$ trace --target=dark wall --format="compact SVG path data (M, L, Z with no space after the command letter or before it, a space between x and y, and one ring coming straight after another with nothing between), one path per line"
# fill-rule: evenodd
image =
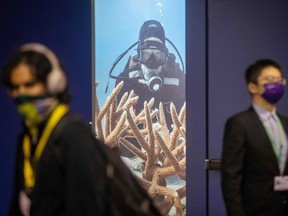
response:
M288 1L281 0L277 1L269 0L186 0L186 23L186 70L187 132L187 215L226 215L220 187L220 170L206 171L204 164L205 158L214 159L220 159L222 150L222 140L224 124L229 116L250 106L251 100L245 86L243 74L247 66L259 58L273 58L283 66L283 75L287 77L287 70L288 30L285 22L288 18ZM288 114L287 103L288 97L287 90L285 95L278 105L278 111L286 115Z
M229 116L237 112L247 109L251 104L251 99L248 93L244 79L244 71L250 64L261 58L270 58L279 62L282 67L283 76L287 78L288 61L287 61L288 39L288 30L286 22L283 21L288 19L288 1L258 0L209 0L209 46L208 53L209 65L207 79L209 84L208 88L208 112L207 116L208 122L208 142L207 149L209 158L220 158L222 151L222 139L224 131L224 125ZM210 171L208 188L209 192L209 209L210 215L224 215L224 205L220 188L220 171ZM277 111L287 116L288 112L287 105L288 97L286 85L285 89L286 93L277 105Z
M187 110L186 115L187 145L186 149L187 155L186 163L187 173L186 179L187 189L186 188L187 196L187 215L197 215L202 216L206 215L206 174L204 161L206 156L206 138L205 134L206 122L206 115L205 108L207 103L206 98L206 47L206 14L206 5L204 0L187 0L186 3L186 92Z
M68 0L48 1L26 0L28 1L14 0L1 0L0 13L0 65L1 67L11 52L24 43L29 42L40 42L45 44L56 52L63 64L64 68L68 75L69 79L69 83L73 98L71 106L73 110L79 113L87 122L91 122L92 110L91 99L92 95L91 86L91 75L92 71L91 54L92 50L91 41L91 8L90 1ZM0 215L6 215L9 200L11 191L14 156L14 149L17 135L20 130L20 117L17 113L13 103L1 86L0 91L1 104L0 105L0 176Z

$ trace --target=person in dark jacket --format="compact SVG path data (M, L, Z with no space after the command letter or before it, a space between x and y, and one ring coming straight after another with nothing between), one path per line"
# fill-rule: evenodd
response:
M23 131L19 138L16 155L14 185L9 215L53 216L58 215L76 216L85 215L159 215L158 211L142 188L120 159L119 155L114 152L103 143L96 139L89 125L75 113L69 109L70 96L68 88L67 78L55 54L44 45L36 43L23 44L15 54L13 54L3 68L1 79L2 83L16 103L18 111L23 115ZM129 193L129 188L134 189L133 193ZM141 208L145 202L146 208Z
M247 87L252 99L252 106L247 110L234 115L227 120L225 128L223 145L222 160L222 189L228 216L281 216L288 215L287 200L288 196L288 177L287 148L288 118L279 114L276 109L276 104L280 99L284 92L284 86L286 82L283 77L280 65L275 61L268 59L261 59L248 67L245 75Z

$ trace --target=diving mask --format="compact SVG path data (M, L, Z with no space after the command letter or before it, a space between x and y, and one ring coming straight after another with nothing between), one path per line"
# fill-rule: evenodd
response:
M166 57L166 53L164 51L157 49L143 49L141 50L140 51L140 61L141 63L146 65L149 68L156 68L160 66L165 64Z

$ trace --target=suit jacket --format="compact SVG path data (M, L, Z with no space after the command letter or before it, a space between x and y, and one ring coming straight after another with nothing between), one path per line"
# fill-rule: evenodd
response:
M282 215L283 207L283 199L287 194L287 192L276 192L273 190L274 182L274 177L280 175L280 173L276 157L273 151L272 145L261 121L254 109L252 107L245 111L237 114L229 118L226 123L225 128L223 144L222 161L222 191L228 215L238 216L249 215L253 216L260 215L271 215L275 216ZM288 132L288 119L282 116L277 113L285 131ZM284 175L288 175L288 166L286 160L286 165Z

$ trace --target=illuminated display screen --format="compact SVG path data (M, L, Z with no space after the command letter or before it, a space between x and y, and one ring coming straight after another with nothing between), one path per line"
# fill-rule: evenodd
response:
M95 98L93 104L95 111L94 125L97 137L110 146L119 148L124 161L133 173L149 183L148 189L157 185L156 193L151 195L164 215L185 214L186 198L186 119L185 76L185 0L107 0L103 1L94 0L94 28L93 35L94 43L95 73L93 77L95 84ZM174 196L176 191L178 195L171 206L169 199Z

